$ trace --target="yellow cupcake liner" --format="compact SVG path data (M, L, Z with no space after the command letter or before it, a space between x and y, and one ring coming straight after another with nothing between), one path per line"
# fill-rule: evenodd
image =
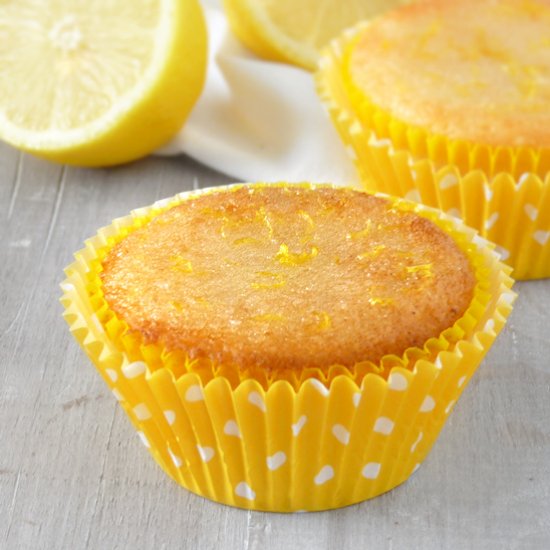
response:
M201 365L154 345L141 345L107 307L98 284L101 261L112 245L162 211L198 194L184 193L114 221L86 243L86 247L75 255L76 261L66 269L67 279L62 283L64 315L71 332L93 362L134 425L143 443L166 473L188 490L217 502L248 509L283 512L324 510L349 505L381 494L404 482L426 457L453 406L505 322L515 297L509 272L485 240L456 220L425 206L391 198L396 208L413 210L437 223L452 235L471 260L478 280L472 302L462 320L422 349L411 348L401 357L385 358L377 369L349 370L335 366L328 375L314 369L301 379L257 380L223 366ZM220 188L202 192L219 192L229 188Z
M368 24L362 24L346 32L325 51L317 76L318 91L340 135L354 160L365 188L371 192L382 192L420 202L461 218L485 238L495 243L503 261L513 267L516 280L550 277L550 149L526 147L494 147L432 134L426 130L406 124L376 106L354 85L349 72L349 59L357 38Z

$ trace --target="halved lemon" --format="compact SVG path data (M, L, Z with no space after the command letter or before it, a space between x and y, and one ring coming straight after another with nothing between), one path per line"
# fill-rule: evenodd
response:
M242 42L261 57L272 60L289 62L313 71L317 67L320 51L335 37L345 29L361 20L368 19L394 7L411 2L411 0L224 0L224 6L232 29Z
M104 166L126 162L143 156L167 141L182 125L201 92L205 77L207 41L204 19L198 0L89 0L85 2L70 0L3 0L0 9L0 138L21 149L58 162L87 166Z

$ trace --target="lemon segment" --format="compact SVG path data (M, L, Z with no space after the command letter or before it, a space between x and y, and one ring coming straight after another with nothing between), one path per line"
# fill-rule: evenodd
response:
M319 53L328 43L345 29L361 20L368 19L399 5L410 3L413 0L224 0L224 5L229 22L234 32L243 43L262 58L292 63L314 71L318 65Z
M205 75L207 42L205 22L198 0L96 0L85 2L66 0L5 0L0 11L0 138L16 147L45 158L64 163L89 166L103 166L126 162L143 156L163 144L180 129L202 90Z

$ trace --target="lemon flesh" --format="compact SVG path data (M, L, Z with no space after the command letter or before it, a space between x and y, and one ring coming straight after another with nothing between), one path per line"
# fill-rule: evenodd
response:
M313 71L317 66L320 52L328 43L345 29L361 20L368 19L399 5L410 3L411 0L224 0L224 5L231 27L242 42L261 57L273 60L289 62Z
M197 0L92 0L85 2L70 0L3 0L0 12L0 138L17 147L40 156L64 163L93 166L123 163L144 155L166 142L180 128L199 95L204 82L207 42L203 15Z

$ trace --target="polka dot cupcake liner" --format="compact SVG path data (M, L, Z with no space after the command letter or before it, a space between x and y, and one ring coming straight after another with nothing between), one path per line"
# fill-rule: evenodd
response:
M488 243L459 222L428 207L393 198L397 207L415 210L449 231L470 259L478 278L474 298L462 321L421 350L409 350L400 358L382 360L387 368L359 373L340 369L328 378L320 372L311 372L303 379L258 380L233 377L222 368L208 368L149 345L138 345L111 311L106 311L98 276L103 257L115 243L165 209L195 195L185 193L135 212L100 230L75 257L75 262L66 269L67 279L62 283L64 315L72 334L90 358L137 430L138 436L164 471L186 489L217 502L248 509L283 512L324 510L349 505L379 495L404 482L424 460L464 388L505 323L515 297L508 268L502 265Z
M460 218L487 239L495 243L503 261L513 267L516 280L550 277L550 150L527 147L492 147L461 140L451 140L399 121L369 101L353 82L348 71L349 59L357 38L366 25L362 24L348 31L325 51L316 77L318 92L356 165L365 188L371 192L382 192L420 202Z

